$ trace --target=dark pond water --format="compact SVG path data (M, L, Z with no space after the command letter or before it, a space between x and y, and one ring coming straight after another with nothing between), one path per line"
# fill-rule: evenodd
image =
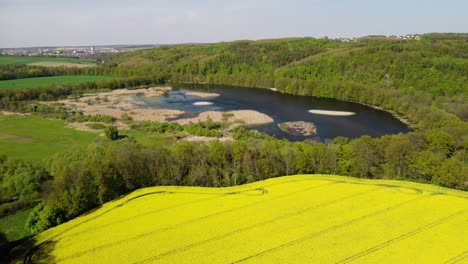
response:
M279 138L286 138L294 141L317 137L324 139L342 136L353 138L365 135L376 137L388 134L395 134L409 131L408 127L389 113L356 103L306 96L288 95L266 89L259 89L235 87L220 87L210 88L202 87L182 86L170 92L168 96L149 98L142 98L145 107L175 109L187 112L178 118L196 117L200 112L209 111L254 110L265 114L273 118L274 122L270 124L251 127ZM296 136L284 132L278 128L278 123L289 121L305 121L314 123L317 128L317 135L308 137ZM312 109L316 110L347 111L357 113L351 116L333 116L313 114L307 111ZM199 91L217 93L221 96L210 98L202 98L185 95L189 91ZM197 106L193 104L200 101L213 103L212 105L202 106Z

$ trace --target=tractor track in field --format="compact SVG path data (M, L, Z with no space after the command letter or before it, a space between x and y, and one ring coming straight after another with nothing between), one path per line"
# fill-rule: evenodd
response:
M147 259L133 263L137 264L144 263L149 261L153 261L170 255L179 253L213 241L215 241L234 235L259 227L260 227L285 219L307 213L315 209L321 208L344 201L350 199L373 192L382 189L376 188L356 193L349 196L344 197L330 201L326 201L303 209L283 215L249 226L218 236L179 248L175 249Z
M375 246L367 249L356 254L348 257L336 263L348 263L352 261L377 251L398 242L405 239L413 236L424 231L429 230L450 220L464 214L468 212L468 209L460 211L442 218L427 224L401 235L386 241Z
M302 189L296 192L288 193L268 199L233 208L197 218L193 219L177 224L166 227L160 228L129 238L102 245L88 250L79 252L69 256L58 259L61 260L66 260L82 256L89 253L94 252L117 245L125 243L131 240L137 239L155 234L155 233L169 230L177 228L181 226L198 222L221 215L232 212L237 210L255 206L256 205L290 196L299 193L308 191L317 188L328 186L339 183L343 183L340 181L336 182L332 181L331 182L318 185Z
M424 199L434 196L431 194L427 194L396 204L376 211L354 219L345 222L322 230L294 240L269 249L268 249L233 262L231 263L240 263L266 254L298 244L308 240L331 232L351 225L356 223L385 213L399 208L418 200Z
M465 251L458 255L452 258L445 262L443 263L446 264L454 264L459 263L467 258L468 258L468 250Z
M275 186L280 184L278 183L262 186L261 187L250 189L244 191L240 191L220 193L211 193L213 194L203 192L171 191L164 191L161 193L170 194L195 194L212 195L216 197L211 197L188 202L177 205L164 208L157 209L130 217L121 220L106 224L95 227L89 232L93 232L100 229L116 224L132 220L136 218L158 213L168 210L202 202L212 200L218 198L224 197L227 195L237 195L246 193L254 191L259 191L259 193L254 196L264 195L268 194L268 190L265 188ZM117 208L127 204L128 201L132 201L140 198L146 196L153 195L150 193L146 194L132 198L125 203L117 206L111 209L117 209ZM62 240L74 235L79 235L88 232L83 231L69 234L60 238ZM304 181L314 181L317 179L310 179L308 180L292 180L284 183L292 183ZM342 181L328 181L332 183L338 183ZM100 217L99 215L95 218Z
M32 263L31 260L34 254L38 252L41 248L52 240L73 229L98 218L126 204L139 198L147 196L167 193L167 191L156 191L139 195L131 198L99 214L92 218L87 219L56 234L52 236L40 244L30 249L25 255L23 259L23 263ZM182 191L172 191L169 193L181 193L214 195L217 197L221 197L227 195L234 195L261 189L263 194L268 193L267 187L270 187L278 185L283 185L286 183L304 182L315 181L328 181L328 183L318 185L307 188L307 190L312 189L318 187L330 185L340 183L346 183L346 181L338 180L311 179L300 179L298 180L293 180L277 183L268 184L260 187L244 190L231 192L219 193L194 192ZM86 214L93 212L99 209L99 208L92 210ZM192 201L184 204L195 203ZM215 199L211 197L207 199ZM291 193L286 194L291 196ZM60 241L60 238L55 241Z
M93 217L68 228L52 236L40 244L29 250L25 255L23 259L23 263L31 263L32 256L35 254L46 244L55 239L55 242L62 240L62 238L54 239L82 225L99 218L104 215L135 200L146 196L162 194L176 194L181 193L198 194L211 195L215 196L206 199L207 200L213 199L227 195L237 195L254 191L259 191L259 194L253 194L256 195L264 195L268 193L267 187L297 182L322 181L329 181L327 183L314 186L291 193L289 193L269 199L267 201L281 198L312 189L339 183L363 185L371 185L395 189L399 191L403 191L400 189L407 189L413 191L413 194L422 194L421 190L416 188L389 184L385 184L363 183L355 181L349 181L318 178L320 179L301 179L269 184L256 188L238 191L221 193L192 192L176 191L158 191L147 193L133 197ZM252 206L264 202L264 200L256 203L234 208L227 210L181 223L177 225L157 230L150 231L150 234L171 229L176 228L179 226L196 222L219 215ZM61 259L62 260L73 258L78 255L82 255L89 252L93 252L104 247L99 247L94 249L72 255ZM128 241L130 239L115 241L114 243L104 245L105 248ZM196 201L192 201L182 204L177 205L176 208L185 206L194 203L201 202L204 198ZM143 234L129 239L139 238L149 235L149 234ZM162 211L175 208L173 207L169 207L167 208L157 209ZM104 226L99 226L98 229L103 227L118 223L115 222ZM154 213L154 212L141 214L142 216ZM96 211L98 209L95 209L86 214ZM123 219L127 221L134 218ZM83 232L75 233L76 234L80 234ZM412 194L410 193L404 192L407 194ZM65 237L71 236L70 234Z
M213 200L217 198L225 197L227 195L237 195L245 193L243 192L228 192L230 193L216 194L207 194L210 195L214 195L211 197L183 203L177 205L164 208L161 208L153 210L140 214L130 217L125 218L120 220L105 224L94 227L90 232L94 232L97 230L111 226L116 224L120 224L125 222L134 220L137 218L143 217L154 214L173 209L207 201ZM268 194L268 190L261 188L258 188L250 190L244 192L258 191L258 194L245 194L243 195L256 196L260 196ZM71 233L61 237L60 240L62 241L68 238L73 236L83 234L88 232L83 231L81 232ZM180 193L189 194L201 194L194 192L165 192L165 194L182 194ZM113 209L116 209L124 205L120 205L117 207Z

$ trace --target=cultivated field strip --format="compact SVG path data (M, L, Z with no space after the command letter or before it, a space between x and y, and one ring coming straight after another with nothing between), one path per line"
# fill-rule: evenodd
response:
M399 207L393 207L381 214L378 212L371 214L370 217L361 217L356 221L350 220L348 225L338 225L339 228L329 229L325 229L305 237L292 243L286 243L282 247L276 248L256 257L250 259L253 264L256 261L261 261L269 263L290 258L314 259L320 263L338 263L347 262L378 250L390 240L395 244L399 240L391 240L407 234L438 221L452 215L459 216L457 209L443 209L434 211L432 214L427 214L427 210L433 209L432 205L441 205L445 204L443 199L436 199L437 196L426 196L422 199L418 199ZM320 246L324 244L333 245L333 248L323 251ZM311 250L303 251L303 248L307 248Z
M167 187L147 188L105 205L96 211L41 234L37 237L38 247L30 252L28 260L40 261L43 256L51 256L58 263L122 263L308 263L466 263L468 246L468 200L466 193L420 184L384 181L363 180L334 176L294 176L272 179L243 186L223 188Z

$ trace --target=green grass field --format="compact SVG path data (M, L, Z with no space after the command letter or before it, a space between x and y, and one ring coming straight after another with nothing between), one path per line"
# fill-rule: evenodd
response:
M114 78L110 76L102 76L80 75L66 75L64 76L57 76L43 77L29 78L10 80L6 80L0 81L0 89L16 89L31 88L45 86L53 84L69 84L86 82L91 81L106 80L110 80Z
M18 56L0 56L0 65L9 64L29 64L47 62L64 63L83 64L94 65L94 61L90 60L76 58L64 57L40 57Z
M142 189L120 199L108 203L99 209L35 236L36 249L29 252L27 260L36 263L48 262L69 263L118 263L462 263L466 263L468 255L468 194L464 192L408 182L360 179L347 177L320 175L304 175L277 178L241 186L225 188L177 187L157 187ZM16 260L22 263L24 254Z
M87 144L91 142L94 138L98 137L98 133L84 132L66 127L65 122L60 120L51 120L38 116L12 116L0 115L0 153L6 154L8 157L29 160L38 160L55 153L60 152L75 145Z
M0 231L5 234L8 241L14 241L25 237L31 235L30 231L26 229L25 225L30 212L33 210L29 209L4 217L0 218Z

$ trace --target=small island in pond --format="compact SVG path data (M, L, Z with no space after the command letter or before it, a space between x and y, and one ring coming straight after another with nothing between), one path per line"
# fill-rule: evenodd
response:
M296 121L294 122L286 122L278 124L278 127L283 131L290 134L298 136L311 136L316 134L317 133L317 129L314 123L301 121Z

